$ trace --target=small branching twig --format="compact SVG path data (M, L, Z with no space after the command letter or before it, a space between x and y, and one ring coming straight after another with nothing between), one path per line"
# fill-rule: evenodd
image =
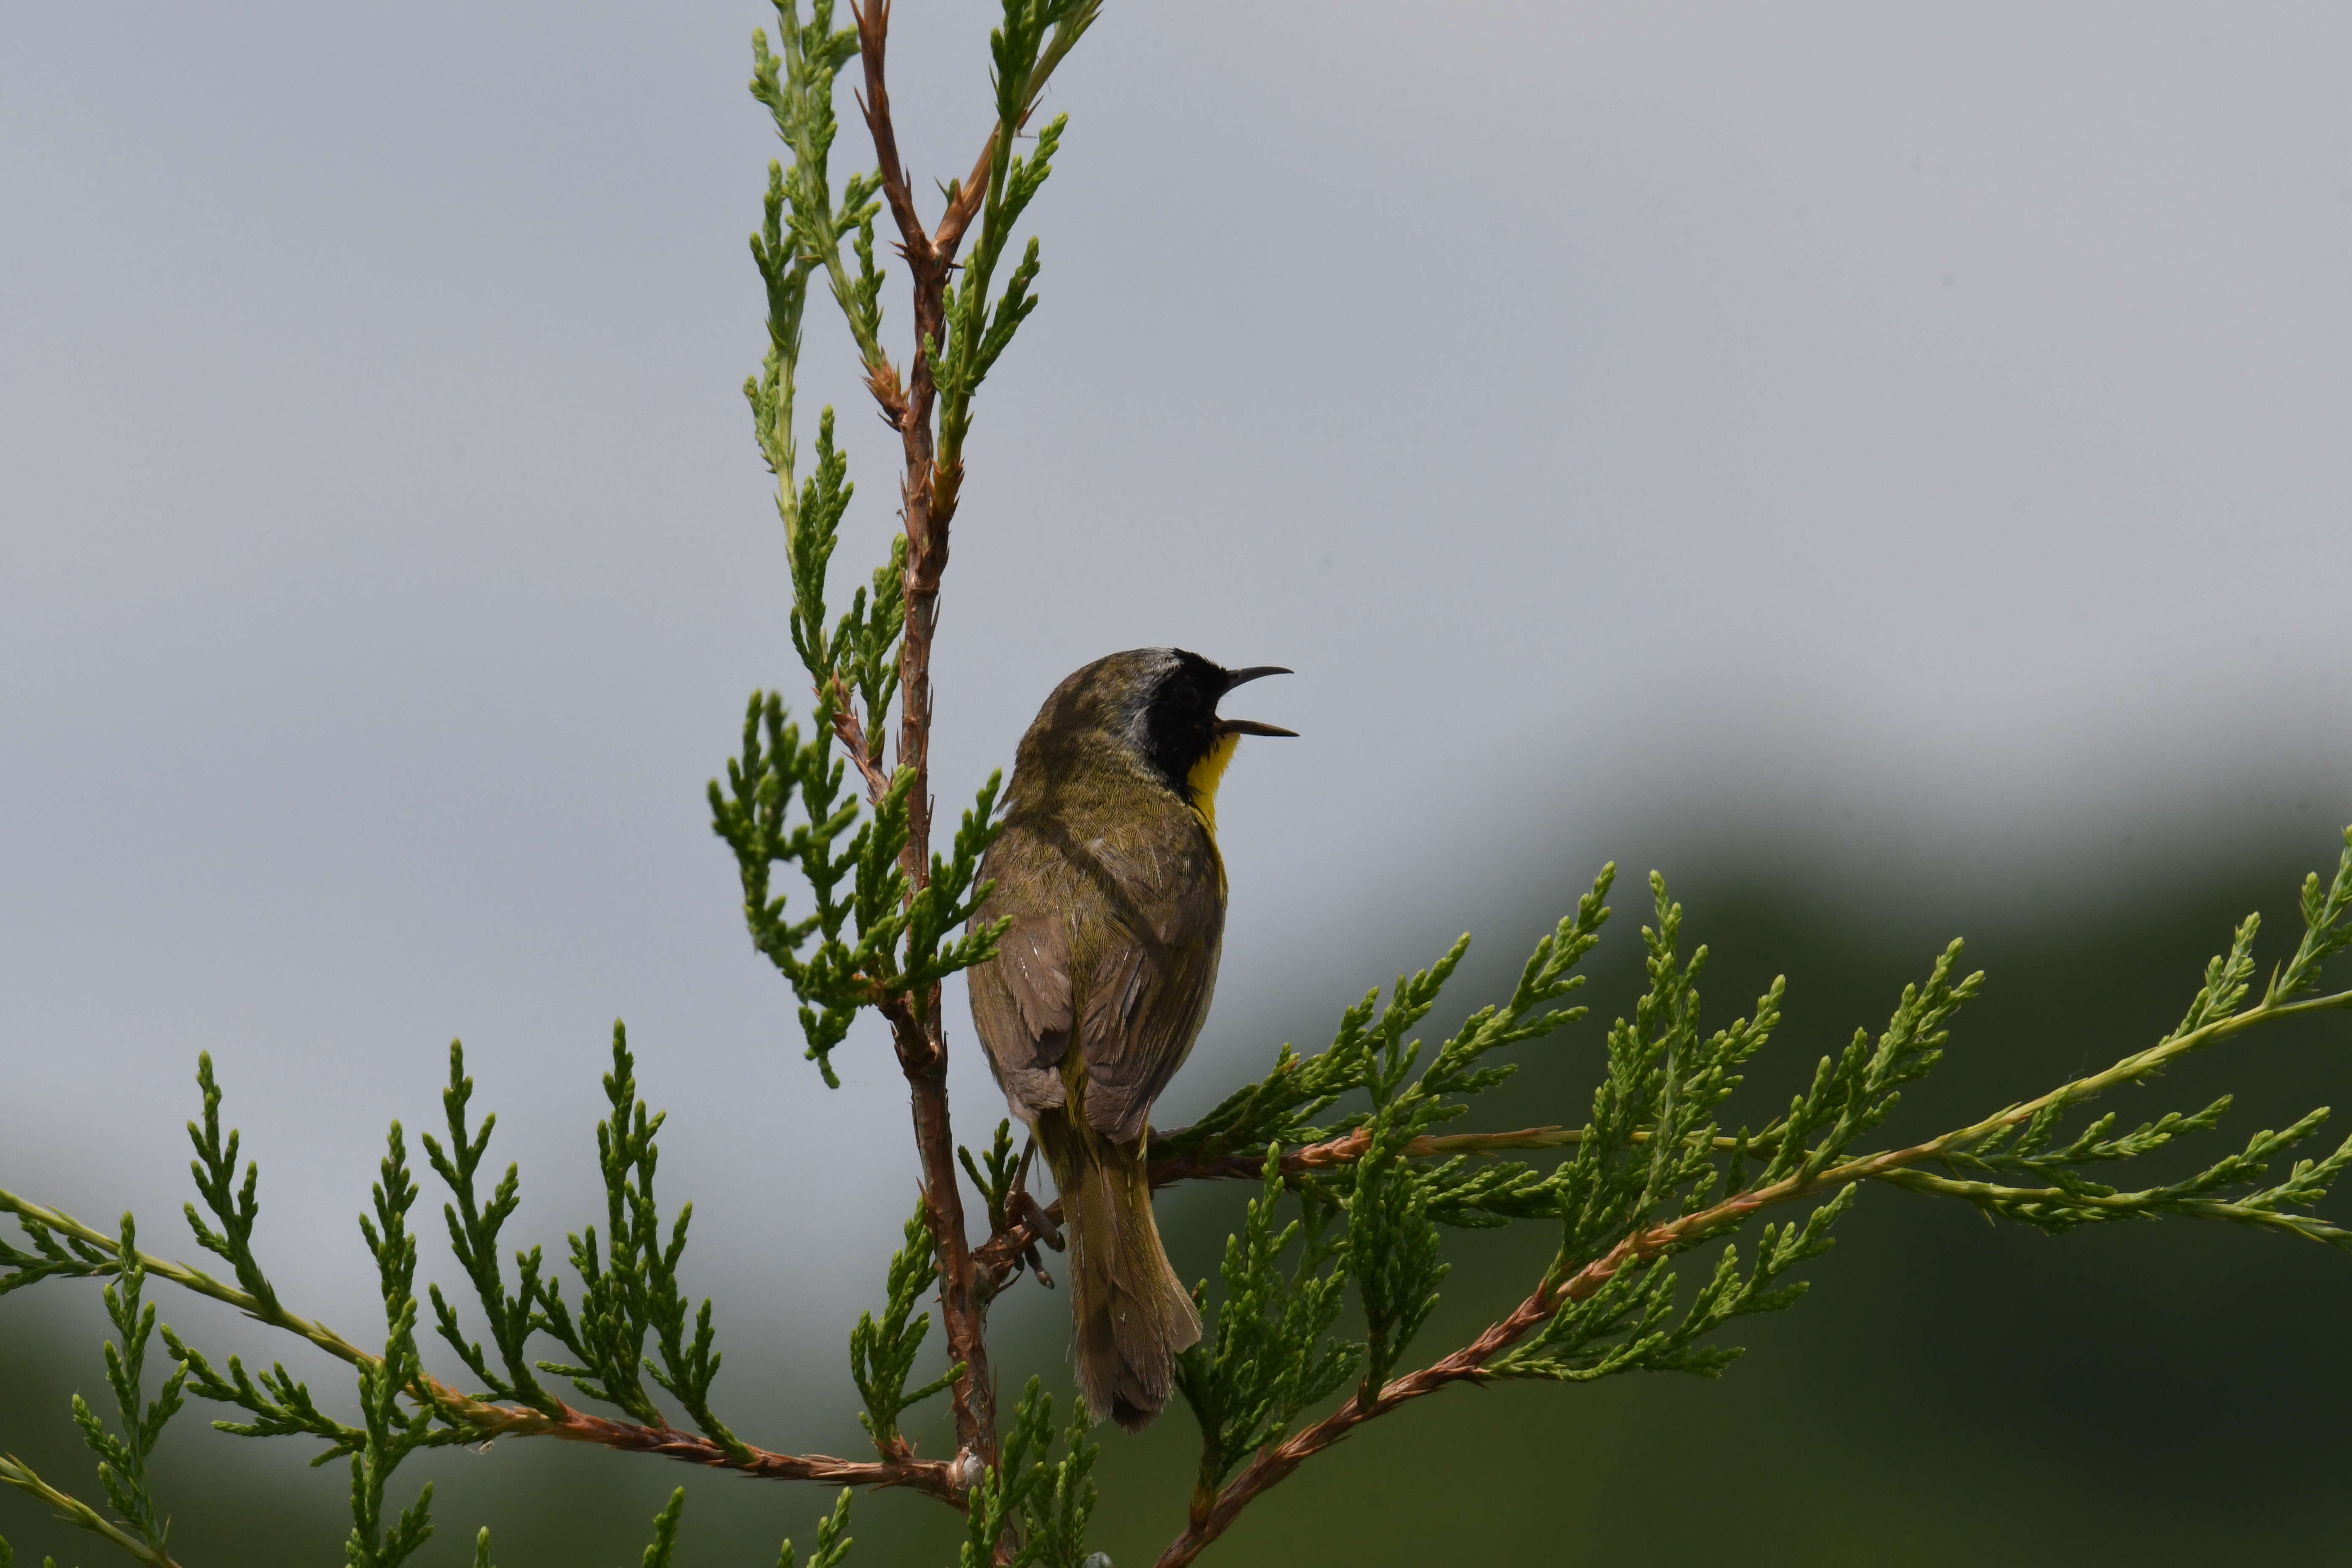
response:
M402 1129L393 1122L373 1198L373 1215L362 1215L359 1227L377 1263L386 1324L386 1344L382 1357L357 1369L364 1432L351 1455L352 1526L344 1548L348 1568L400 1568L431 1534L431 1483L425 1484L413 1504L386 1522L384 1493L392 1474L417 1448L470 1437L462 1427L436 1428L436 1409L428 1402L404 1408L400 1398L424 1373L415 1335L418 1310L413 1288L418 1247L405 1222L418 1192L407 1170ZM453 1137L461 1137L453 1112Z
M658 1155L655 1141L663 1121L639 1101L625 1028L615 1025L612 1068L603 1079L612 1113L596 1129L599 1165L606 1192L606 1246L594 1226L569 1237L572 1263L582 1283L577 1321L561 1300L560 1286L552 1278L541 1282L536 1327L560 1341L580 1364L540 1361L538 1370L568 1378L583 1396L616 1405L635 1420L656 1426L669 1424L642 1385L646 1342L652 1321L651 1275L663 1249L653 1182ZM675 1237L681 1250L690 1207L680 1215Z
M846 1532L850 1519L852 1491L845 1487L839 1494L830 1513L819 1521L816 1535L816 1546L805 1568L838 1568L855 1541ZM788 1537L782 1545L776 1568L800 1568L799 1560L792 1541Z
M257 1213L257 1164L248 1161L242 1188L233 1187L241 1135L232 1128L224 1144L220 1132L219 1107L222 1097L208 1053L199 1053L198 1080L204 1107L202 1125L191 1121L186 1127L198 1156L190 1166L201 1196L221 1227L216 1232L205 1224L192 1203L184 1206L185 1217L199 1245L229 1262L240 1287L263 1303L274 1306L270 1285L253 1258L250 1237Z
M92 1533L152 1568L180 1568L173 1558L112 1523L84 1502L51 1486L16 1456L0 1454L0 1483L23 1493L48 1508L56 1518ZM0 1568L10 1568L14 1556L4 1539L0 1541Z
M1271 1144L1263 1166L1261 1194L1250 1204L1243 1233L1228 1239L1223 1270L1225 1292L1209 1337L1180 1358L1177 1382L1202 1431L1202 1455L1192 1501L1196 1517L1213 1504L1219 1485L1249 1455L1282 1438L1299 1411L1319 1402L1347 1382L1364 1348L1328 1338L1344 1302L1347 1247L1326 1237L1337 1206L1310 1196L1307 1219L1276 1230L1275 1214L1283 1192L1282 1162ZM1298 1258L1286 1272L1281 1262L1297 1241Z
M668 1430L671 1425L638 1380L641 1370L680 1403L702 1432L723 1451L740 1458L751 1452L710 1409L709 1395L722 1360L716 1351L711 1303L707 1298L696 1313L677 1282L693 1210L683 1205L665 1238L654 1184L660 1153L656 1141L667 1115L654 1111L637 1096L635 1058L628 1049L625 1026L615 1022L611 1068L603 1080L611 1113L597 1128L598 1163L606 1188L607 1238L602 1249L594 1227L570 1237L572 1265L582 1282L581 1308L575 1322L552 1277L541 1280L534 1327L558 1340L574 1356L574 1364L539 1361L538 1369L569 1378L583 1396L614 1405L648 1427ZM662 1355L657 1366L644 1353L649 1333Z
M47 1505L57 1517L95 1535L152 1568L177 1568L168 1552L169 1520L159 1511L148 1463L165 1426L181 1408L189 1371L183 1365L168 1375L152 1402L143 1394L145 1353L158 1324L156 1306L142 1300L147 1269L135 1244L134 1217L126 1212L113 1250L114 1279L101 1290L104 1305L118 1339L103 1343L106 1380L115 1403L118 1430L110 1429L79 1393L71 1400L72 1415L86 1446L96 1457L99 1483L116 1517L110 1521L89 1505L48 1484L18 1458L0 1454L0 1481ZM206 1068L205 1078L210 1105L218 1103ZM234 1167L234 1137L226 1160ZM173 1343L168 1328L163 1331L167 1345ZM251 1180L246 1190L250 1213Z
M642 1555L641 1568L670 1568L685 1503L684 1488L675 1489L653 1522L654 1538Z
M476 1179L496 1123L495 1113L483 1117L478 1132L469 1131L467 1110L475 1086L465 1073L462 1044L451 1043L449 1080L442 1095L449 1143L446 1150L429 1133L423 1138L429 1163L450 1190L454 1201L443 1206L451 1247L475 1289L506 1375L491 1372L481 1346L463 1334L453 1310L436 1284L428 1288L441 1334L492 1398L513 1399L551 1415L561 1404L537 1382L527 1349L540 1292L541 1248L517 1251L518 1288L510 1294L505 1289L499 1256L499 1233L520 1202L520 1168L511 1163L486 1202L478 1193Z
M1064 1457L1057 1462L1050 1458L1056 1440L1052 1420L1052 1400L1034 1376L1027 1382L996 1466L982 1466L966 1497L966 1535L959 1554L959 1568L1084 1568L1084 1531L1097 1497L1090 1474L1096 1455L1082 1415L1064 1435Z
M905 1387L930 1324L929 1315L914 1316L915 1302L936 1279L936 1257L928 1223L920 1210L905 1226L903 1247L893 1256L887 1277L887 1301L880 1321L863 1311L851 1337L851 1374L866 1407L858 1418L886 1461L906 1462L914 1451L898 1429L898 1417L911 1406L948 1388L963 1373L961 1364L950 1365L940 1376L911 1392Z

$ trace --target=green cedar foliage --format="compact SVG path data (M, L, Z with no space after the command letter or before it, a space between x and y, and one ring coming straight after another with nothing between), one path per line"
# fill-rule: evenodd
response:
M156 1325L156 1306L142 1301L146 1275L138 1261L133 1217L127 1213L122 1218L117 1277L101 1292L107 1313L119 1337L102 1346L107 1384L114 1399L121 1436L111 1431L79 1394L72 1397L73 1415L88 1447L99 1458L98 1477L109 1502L126 1525L159 1553L163 1550L168 1527L158 1511L151 1489L147 1462L165 1424L182 1408L186 1372L175 1368L152 1403L145 1400L142 1386L146 1353Z
M388 1133L388 1148L373 1196L374 1215L359 1220L362 1235L376 1258L388 1332L382 1359L359 1369L361 1404L365 1425L363 1439L351 1457L352 1527L345 1545L346 1568L399 1568L432 1533L430 1517L431 1484L425 1485L413 1503L387 1525L384 1516L384 1493L393 1471L415 1449L435 1444L434 1408L427 1403L403 1406L400 1396L423 1372L415 1333L418 1309L413 1290L417 1246L405 1223L418 1192L408 1174L401 1130L395 1121Z
M964 1372L958 1363L934 1380L909 1393L905 1386L929 1326L929 1315L914 1316L916 1301L929 1292L935 1277L935 1246L920 1208L904 1225L904 1244L893 1256L887 1278L887 1302L878 1322L870 1312L862 1312L851 1336L850 1375L866 1407L857 1418L886 1458L904 1449L898 1419L906 1409L950 1387Z
M838 1495L832 1511L818 1522L815 1549L804 1568L836 1568L845 1559L854 1541L847 1533L853 1492L845 1487ZM802 1568L793 1541L788 1538L782 1544L776 1568Z
M1024 1157L1015 1155L1011 1121L1000 1119L991 1147L976 1163L969 1149L959 1145L958 1155L961 1165L982 1198L992 1233L1007 1230L1013 1223L1013 1195L1025 1170Z
M682 1517L685 1501L685 1490L680 1488L674 1490L665 1506L653 1521L653 1540L642 1555L641 1568L671 1568L678 1529Z
M73 1396L70 1410L87 1447L96 1456L98 1482L115 1516L111 1521L89 1505L51 1486L15 1456L0 1455L0 1482L31 1497L57 1515L155 1568L173 1568L167 1550L169 1521L156 1503L148 1462L165 1426L182 1407L188 1370L178 1366L164 1380L152 1402L144 1394L145 1355L157 1327L157 1308L142 1299L148 1271L136 1247L134 1217L125 1213L111 1261L114 1279L100 1291L105 1309L118 1337L101 1346L107 1384L114 1400L118 1430L111 1429L79 1393ZM13 1560L13 1552L0 1540L0 1568Z
M400 1125L393 1122L371 1209L358 1226L376 1266L387 1331L381 1353L364 1352L282 1308L252 1247L259 1171L248 1163L242 1184L231 1184L240 1134L220 1132L221 1089L207 1058L199 1065L205 1119L188 1129L199 1154L194 1172L211 1220L191 1213L192 1228L231 1261L247 1290L137 1251L130 1217L110 1254L72 1217L0 1194L33 1244L1 1279L12 1286L54 1277L112 1275L102 1294L122 1340L106 1347L108 1379L122 1415L118 1436L77 1396L73 1414L100 1460L100 1483L119 1518L113 1521L44 1482L18 1461L0 1458L0 1479L158 1568L169 1564L145 1463L157 1436L186 1393L238 1408L248 1419L215 1421L215 1428L241 1436L308 1436L322 1443L314 1465L349 1458L352 1523L343 1550L347 1568L399 1568L432 1534L429 1483L403 1509L386 1501L393 1473L415 1450L531 1430L530 1412L569 1415L552 1394L512 1375L530 1337L541 1332L589 1364L536 1363L571 1379L585 1396L620 1408L655 1438L680 1436L635 1377L640 1369L674 1397L712 1440L705 1462L749 1461L752 1455L709 1412L708 1391L719 1366L707 1300L687 1336L688 1303L677 1284L689 1210L663 1233L653 1188L662 1117L639 1100L625 1032L616 1028L605 1088L613 1113L596 1131L612 1244L589 1228L572 1240L583 1309L569 1314L535 1247L516 1255L520 1288L508 1291L497 1260L500 1231L514 1208L520 1177L511 1165L486 1200L476 1181L496 1118L472 1125L462 1047L454 1046L445 1102L449 1145L426 1138L428 1161L452 1191L444 1218L509 1375L491 1373L485 1352L457 1330L455 1310L436 1286L427 1289L458 1359L509 1405L468 1398L430 1378L417 1343L416 1240L407 1222L417 1195ZM143 1358L157 1312L140 1294L152 1273L241 1308L253 1317L299 1334L356 1368L360 1426L336 1420L281 1363L256 1375L233 1355L224 1372L165 1325L160 1334L177 1366L152 1403L138 1399ZM655 1561L667 1563L678 1517L674 1505L656 1526ZM488 1568L488 1531L477 1537L477 1563ZM662 1358L658 1365L642 1353L649 1338Z
M228 1261L240 1286L268 1309L276 1305L274 1291L255 1260L251 1247L251 1235L257 1214L257 1165L248 1161L242 1188L232 1190L241 1135L232 1128L225 1144L220 1135L219 1109L222 1096L208 1053L199 1053L198 1081L203 1102L203 1123L188 1122L188 1133L198 1155L190 1167L201 1197L220 1224L217 1231L205 1225L193 1203L184 1205L184 1213L199 1246Z
M2175 1031L2107 1068L1909 1148L1864 1148L1906 1091L1937 1065L1954 1016L1983 982L1958 973L1955 942L1900 997L1886 1026L1822 1058L1784 1113L1760 1127L1725 1131L1716 1116L1779 1026L1783 983L1777 979L1748 1016L1710 1031L1702 1026L1698 985L1707 951L1682 952L1683 911L1654 876L1644 995L1606 1032L1606 1062L1582 1127L1447 1137L1430 1133L1501 1083L1510 1065L1481 1062L1495 1046L1539 1036L1575 1015L1545 1007L1574 985L1566 970L1599 939L1611 871L1533 953L1509 1002L1476 1013L1414 1076L1423 1047L1408 1033L1433 1008L1465 952L1459 942L1428 970L1400 978L1384 1009L1374 994L1346 1013L1330 1047L1310 1057L1282 1047L1268 1075L1154 1145L1178 1173L1223 1174L1243 1143L1265 1138L1261 1192L1226 1250L1223 1295L1208 1338L1183 1358L1180 1384L1202 1428L1195 1529L1221 1500L1255 1495L1253 1475L1221 1491L1238 1465L1253 1458L1273 1478L1346 1429L1349 1411L1374 1415L1451 1382L1507 1377L1580 1382L1633 1370L1718 1374L1740 1353L1717 1338L1738 1317L1792 1306L1806 1287L1784 1277L1830 1247L1831 1230L1868 1181L1970 1201L1993 1215L2054 1231L2126 1218L2219 1218L2347 1247L2352 1234L2309 1213L2352 1159L2352 1142L2277 1175L2269 1168L2317 1131L2324 1109L2179 1178L2131 1192L2088 1175L2214 1127L2229 1101L2163 1115L2122 1132L2109 1113L2064 1136L2068 1114L2106 1089L2152 1079L2169 1060L2276 1018L2352 1005L2352 992L2317 995L2318 965L2352 944L2352 831L2332 879L2305 881L2301 943L2252 1006L2253 921L2241 926ZM1503 1224L1550 1220L1560 1246L1529 1298L1480 1339L1407 1379L1393 1375L1438 1296L1444 1227ZM1798 1219L1763 1225L1744 1257L1736 1242L1687 1289L1668 1263L1784 1202L1810 1206ZM1354 1399L1303 1436L1295 1423L1361 1356ZM1361 1346L1335 1337L1330 1291L1348 1285L1367 1333ZM1567 1155L1548 1173L1497 1154L1545 1147ZM1286 1189L1304 1205L1301 1219L1278 1231L1270 1216ZM1318 1125L1318 1119L1352 1093L1369 1107ZM1321 1239L1332 1215L1345 1216L1344 1241Z
M686 1247L693 1205L682 1205L665 1239L653 1184L660 1153L656 1140L667 1115L652 1111L637 1096L634 1058L627 1047L625 1026L616 1021L612 1044L613 1068L602 1079L612 1112L596 1129L598 1161L606 1193L607 1243L601 1252L594 1226L569 1237L572 1267L583 1283L577 1321L562 1301L560 1283L551 1276L541 1281L535 1327L559 1341L574 1359L574 1364L539 1361L539 1370L567 1377L584 1398L614 1405L642 1424L659 1427L668 1423L638 1378L641 1371L679 1403L707 1436L739 1460L749 1451L709 1408L709 1395L719 1367L710 1300L703 1300L688 1339L688 1300L677 1285L677 1269ZM650 1332L662 1357L658 1365L644 1353Z
M1084 1533L1097 1497L1090 1472L1097 1454L1083 1416L1059 1436L1063 1458L1052 1459L1057 1436L1052 1420L1053 1400L1034 1375L1027 1381L996 1466L984 1468L966 1499L967 1531L959 1556L959 1568L988 1568L992 1562L1005 1568L1082 1568L1086 1562Z
M1097 18L1101 0L1007 0L1003 24L991 37L997 116L980 232L947 310L945 342L923 344L940 392L940 466L951 469L960 464L971 421L972 395L1038 301L1032 291L1040 266L1039 242L1032 237L1003 289L992 304L991 285L1013 226L1048 175L1067 117L1058 117L1038 133L1030 153L1014 156L1013 143L1034 109L1045 79Z
M491 1371L480 1344L463 1334L455 1312L436 1284L429 1288L440 1333L492 1398L512 1399L551 1414L558 1402L537 1382L525 1344L534 1325L533 1309L540 1296L541 1247L517 1252L518 1289L510 1294L505 1289L499 1251L500 1232L520 1202L520 1168L512 1163L485 1201L476 1180L496 1122L495 1113L483 1118L478 1133L468 1131L468 1110L474 1082L465 1074L462 1043L452 1041L448 1083L442 1095L450 1145L446 1149L428 1132L423 1140L430 1164L453 1194L443 1210L451 1247L475 1289L506 1376Z
M1209 1495L1253 1452L1281 1440L1297 1414L1347 1384L1363 1347L1331 1340L1331 1331L1346 1300L1346 1246L1327 1235L1340 1207L1312 1186L1302 1187L1307 1216L1275 1230L1276 1212L1284 1194L1279 1144L1269 1143L1260 1195L1249 1203L1243 1232L1227 1238L1222 1272L1224 1293L1207 1336L1178 1360L1177 1382L1202 1433L1198 1486ZM1283 1266L1297 1243L1296 1261Z

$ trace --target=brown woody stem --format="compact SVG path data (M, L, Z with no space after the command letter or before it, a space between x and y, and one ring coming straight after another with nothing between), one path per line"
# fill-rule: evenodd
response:
M940 580L947 563L951 510L932 505L934 375L926 347L945 338L945 292L962 227L953 208L937 240L923 228L898 147L886 76L889 0L870 0L855 11L865 87L859 101L877 153L887 203L900 233L899 249L912 273L915 343L902 395L893 399L876 384L877 401L900 433L904 465L900 486L907 552L904 584L905 619L900 648L900 726L898 765L915 773L907 799L908 837L900 858L911 897L928 884L931 824L928 744L932 715L929 678ZM937 1252L941 1314L950 1358L966 1367L950 1392L959 1445L992 1467L998 1458L993 1385L987 1361L984 1318L961 1195L947 1088L947 1050L936 984L917 1006L890 1009L894 1046L909 1089L911 1113L921 1167L926 1221Z
M878 803L889 788L890 777L880 768L879 738L868 740L856 716L852 697L843 678L836 672L831 676L831 691L817 693L821 700L828 697L832 728L866 783L869 801Z
M151 1568L181 1568L161 1546L152 1546L112 1523L79 1500L51 1486L22 1460L12 1455L0 1454L0 1483L20 1490L48 1507L57 1518L96 1534Z

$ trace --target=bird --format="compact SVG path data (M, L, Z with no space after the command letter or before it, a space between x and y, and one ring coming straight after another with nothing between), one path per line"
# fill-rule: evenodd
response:
M969 995L976 1030L1013 1113L1028 1127L1063 1198L1077 1382L1092 1418L1139 1432L1167 1405L1177 1356L1201 1339L1199 1312L1169 1261L1153 1217L1147 1158L1151 1109L1190 1052L1209 1012L1221 955L1228 883L1216 837L1216 788L1243 735L1295 736L1276 724L1218 717L1218 700L1243 683L1291 670L1271 666L1228 669L1188 650L1160 647L1114 653L1085 666L1056 685L1019 743L999 834L985 854L978 876L992 885L971 918L974 929L1006 921L993 957L969 972Z

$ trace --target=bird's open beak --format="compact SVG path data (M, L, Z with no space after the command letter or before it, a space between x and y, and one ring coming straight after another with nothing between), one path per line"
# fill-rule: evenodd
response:
M1297 738L1297 731L1255 721L1221 718L1216 722L1217 734L1250 734ZM1234 687L1267 676L1295 673L1285 667L1252 667L1228 672L1225 689L1228 692Z

